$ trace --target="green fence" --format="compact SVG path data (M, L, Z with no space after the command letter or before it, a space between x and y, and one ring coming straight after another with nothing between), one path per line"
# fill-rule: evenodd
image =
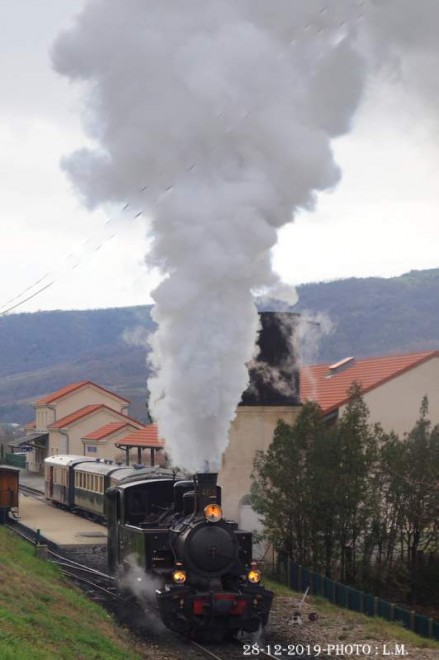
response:
M439 621L427 617L391 603L367 593L334 581L329 578L288 560L279 561L277 578L283 583L297 591L302 592L309 588L310 593L317 596L321 596L335 604L371 616L377 616L398 623L420 635L439 640Z
M5 456L5 462L6 464L21 468L25 468L26 466L26 456L21 454L6 453Z

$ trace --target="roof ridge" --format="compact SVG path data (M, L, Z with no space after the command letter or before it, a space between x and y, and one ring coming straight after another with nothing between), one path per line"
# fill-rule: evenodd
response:
M90 404L83 407L49 424L47 428L62 428L61 424L71 423L99 409L103 408L121 417L123 421L128 420L129 422L133 422L137 425L144 425L140 421L108 406L105 404Z
M329 361L321 362L310 364L304 364L302 368L328 367L332 364L336 364L345 360L351 358L355 359L356 363L374 360L388 359L414 356L420 356L435 355L439 356L439 349L430 349L432 350L421 351L406 353L395 353L383 355L377 355L361 357L353 356L348 356L339 360L333 361Z
M90 380L83 380L65 386L39 399L33 404L34 406L48 404L70 394L87 385L90 385L101 390L122 401L129 403L131 402L129 400L110 390Z

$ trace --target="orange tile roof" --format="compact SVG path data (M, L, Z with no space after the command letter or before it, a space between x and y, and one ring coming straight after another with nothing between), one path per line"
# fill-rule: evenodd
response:
M365 393L379 386L417 366L433 358L439 357L439 351L426 351L424 352L401 355L393 355L355 360L352 358L340 361L336 364L327 363L302 367L300 375L301 391L301 402L316 401L321 407L325 414L332 412L346 403L348 399L347 392L353 382L358 382Z
M150 424L130 434L116 443L116 446L142 446L148 448L164 448L165 444L164 440L158 438L158 429L156 424Z
M105 425L94 431L83 437L83 439L88 440L101 440L107 437L112 434L120 431L125 428L132 429L133 427L131 423L123 422L114 422Z
M64 428L73 424L79 420L99 410L103 410L111 412L115 416L119 418L124 424L131 423L137 427L143 426L140 422L103 404L92 405L86 406L48 425L48 429L57 429Z
M131 403L128 400L109 390L88 380L84 380L79 382L68 385L38 400L34 405L43 405L51 403L73 392L82 388L87 385L91 385L96 388L109 394L127 403Z

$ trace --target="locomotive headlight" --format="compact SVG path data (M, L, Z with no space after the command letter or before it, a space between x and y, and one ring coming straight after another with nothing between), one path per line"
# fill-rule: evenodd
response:
M257 584L260 582L262 575L261 577L261 572L255 568L253 568L248 572L247 577L248 581L253 584Z
M185 583L187 577L186 573L183 569L179 568L175 570L174 570L172 574L172 578L174 583L178 585L181 585Z
M217 522L222 519L223 513L221 507L217 504L208 504L204 509L204 515L207 521L212 522Z

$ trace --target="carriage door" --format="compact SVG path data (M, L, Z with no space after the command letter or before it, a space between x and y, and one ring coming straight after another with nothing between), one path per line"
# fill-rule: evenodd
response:
M55 467L51 466L49 468L49 497L52 498L53 496L53 476L54 468Z

